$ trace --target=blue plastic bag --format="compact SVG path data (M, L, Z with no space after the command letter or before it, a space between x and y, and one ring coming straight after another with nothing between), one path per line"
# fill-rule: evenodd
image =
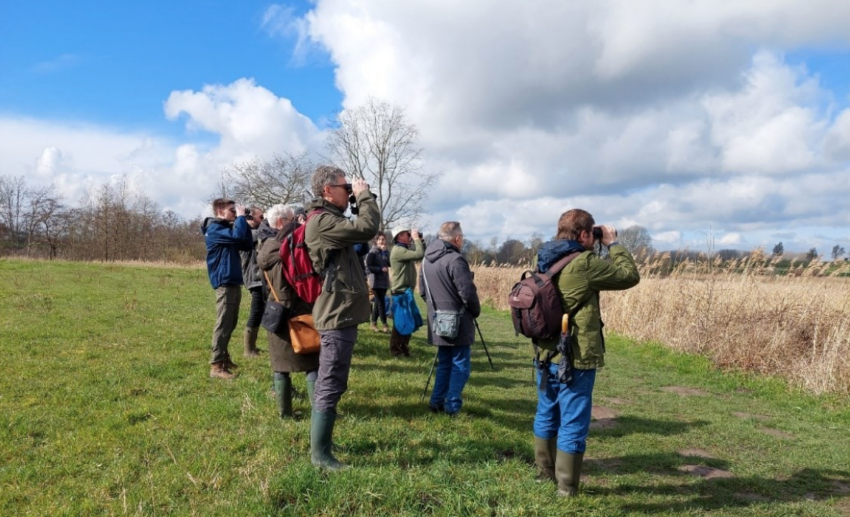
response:
M392 297L393 301L391 307L395 328L400 335L406 336L410 335L423 325L423 320L414 299L412 289L408 288L404 293Z

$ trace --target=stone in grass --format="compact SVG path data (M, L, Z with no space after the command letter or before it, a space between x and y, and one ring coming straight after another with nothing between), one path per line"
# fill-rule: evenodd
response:
M733 474L727 471L702 465L684 465L677 468L679 471L706 479L733 478Z
M678 386L666 386L659 389L664 392L676 394L682 396L707 396L710 394L708 392L695 388L686 387Z

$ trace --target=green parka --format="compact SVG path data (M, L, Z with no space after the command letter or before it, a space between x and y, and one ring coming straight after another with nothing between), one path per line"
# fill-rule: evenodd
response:
M397 294L403 293L408 288L415 288L417 281L417 276L415 262L420 261L424 258L425 252L424 240L411 240L409 248L402 245L394 245L390 253L390 265L392 277L391 284L391 294Z
M377 234L380 223L380 212L374 197L368 190L357 195L358 217L352 221L345 217L342 210L323 199L314 200L307 208L308 215L319 207L325 211L309 219L305 231L305 240L315 271L322 273L331 258L333 263L329 272L331 292L324 289L313 306L314 323L317 330L327 330L351 327L370 320L370 309L368 291L363 264L353 248L355 244L367 242Z
M604 356L605 350L599 301L599 291L627 289L639 284L639 274L633 258L624 246L616 244L609 249L610 261L602 259L591 251L584 251L553 278L558 287L564 311L569 313L584 302L572 321L573 332L577 337L573 346L574 367L578 369L594 369L604 366ZM554 350L558 341L540 341L541 348Z

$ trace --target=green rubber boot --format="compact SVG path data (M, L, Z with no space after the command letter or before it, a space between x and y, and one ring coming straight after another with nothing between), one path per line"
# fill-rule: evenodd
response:
M558 486L558 496L573 497L578 495L582 464L584 453L570 454L557 449L556 455L555 468L555 474Z
M337 414L326 414L313 409L311 417L311 461L313 465L322 469L330 471L340 471L350 467L338 461L331 452L333 430Z
M534 436L535 462L537 468L537 480L540 482L556 482L555 471L555 449L554 445L558 438L544 439Z

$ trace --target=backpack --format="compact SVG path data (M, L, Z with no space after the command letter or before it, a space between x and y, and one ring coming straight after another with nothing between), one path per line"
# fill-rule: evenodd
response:
M305 235L307 223L312 217L326 211L321 209L316 209L309 214L305 223L299 226L285 237L280 248L281 268L286 281L291 285L299 298L310 304L315 303L322 290L322 276L315 271L305 241Z
M516 333L535 340L548 340L560 338L561 332L561 321L564 313L560 295L552 278L575 258L580 255L580 252L574 252L560 259L545 273L527 270L523 273L519 282L514 285L508 297L508 303L510 307L512 319Z

